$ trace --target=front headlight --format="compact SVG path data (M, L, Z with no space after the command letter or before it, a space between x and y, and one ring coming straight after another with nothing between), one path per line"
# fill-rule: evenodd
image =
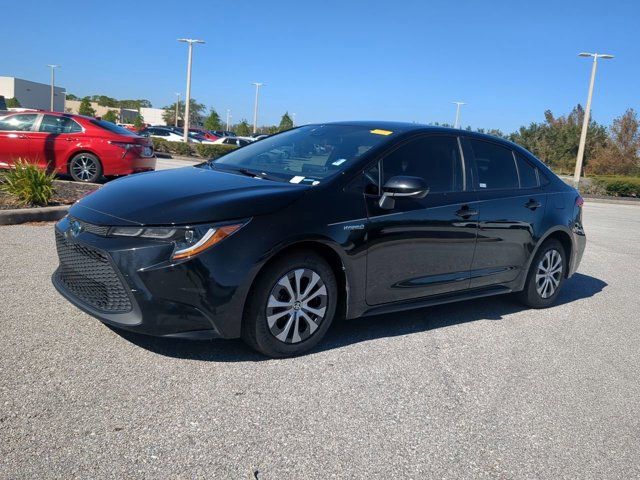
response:
M169 240L175 243L175 247L171 259L174 260L190 258L210 248L224 239L234 233L247 223L242 223L220 225L199 225L190 227L112 227L109 231L110 236L138 237L162 240Z

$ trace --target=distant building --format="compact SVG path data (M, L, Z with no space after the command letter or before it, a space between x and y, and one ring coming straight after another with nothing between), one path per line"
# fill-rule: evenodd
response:
M5 99L16 98L22 107L44 110L50 110L50 85L21 79L13 77L0 76L0 93ZM61 87L54 87L54 110L62 112L65 107L65 88Z
M97 102L90 102L91 106L95 112L95 117L103 117L107 112L111 110L116 112L118 118L118 122L130 124L133 123L138 113L138 111L134 109L129 109L117 107L108 107L99 105ZM67 113L79 114L81 102L80 100L67 100L64 111Z
M164 121L163 116L165 109L155 108L140 108L140 114L142 115L144 123L152 125L166 125L165 119Z

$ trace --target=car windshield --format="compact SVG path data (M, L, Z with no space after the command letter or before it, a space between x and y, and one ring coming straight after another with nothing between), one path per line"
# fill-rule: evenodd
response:
M394 132L361 126L343 125L310 125L288 131L245 146L218 159L207 163L208 167L224 170L234 170L248 174L295 183L314 184L344 169L373 147L384 142Z
M107 121L93 119L89 121L94 125L95 125L101 128L120 135L136 136L136 134L127 129Z

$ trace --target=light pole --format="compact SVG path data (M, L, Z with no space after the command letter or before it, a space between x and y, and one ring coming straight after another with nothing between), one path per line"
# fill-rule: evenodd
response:
M231 113L231 109L227 109L226 114L227 112L226 119L226 130L229 131L230 127L230 121Z
M578 187L582 168L587 133L590 117L591 105L598 58L607 59L611 59L615 56L608 54L588 53L584 52L579 54L580 57L593 57L593 61L586 107L584 112L584 116L578 151L574 175L574 183L576 187Z
M459 128L460 111L460 107L463 105L467 105L466 104L465 102L456 101L451 103L456 104L456 115L454 124L454 128Z
M296 113L292 113L292 126L295 127L296 125Z
M182 38L177 41L189 44L188 45L188 53L187 78L185 104L184 129L183 139L186 144L188 142L189 120L189 116L191 80L192 60L192 53L194 44L202 44L206 43L202 40Z
M253 129L253 133L257 133L257 123L258 109L258 105L259 91L260 87L267 85L263 83L253 82L255 83L251 83L256 86L255 98L254 107L254 114Z
M47 65L51 70L51 82L50 103L50 110L54 112L54 98L55 92L54 94L55 74L55 68L59 68L60 66L61 65L49 64L51 65Z
M179 106L181 94L180 92L176 92L177 99L175 113L174 125L177 129L178 126L179 108Z

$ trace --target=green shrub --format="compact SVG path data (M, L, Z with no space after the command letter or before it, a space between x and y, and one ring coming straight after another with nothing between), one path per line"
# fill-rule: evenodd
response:
M169 153L167 142L165 139L161 138L153 137L149 137L152 141L154 149L154 151L164 153Z
M169 152L175 154L179 155L188 156L194 155L195 152L192 145L188 143L167 141L167 145Z
M55 192L53 187L54 173L48 173L36 165L25 160L19 159L14 163L14 168L6 171L0 177L0 190L16 198L21 205L28 206L43 206L48 204Z
M217 145L205 144L197 144L196 147L196 153L201 157L207 159L216 159L224 155L237 148L237 147L233 145L215 144Z
M593 177L594 183L605 190L608 195L623 197L640 197L640 177L603 176L599 176L597 177Z

